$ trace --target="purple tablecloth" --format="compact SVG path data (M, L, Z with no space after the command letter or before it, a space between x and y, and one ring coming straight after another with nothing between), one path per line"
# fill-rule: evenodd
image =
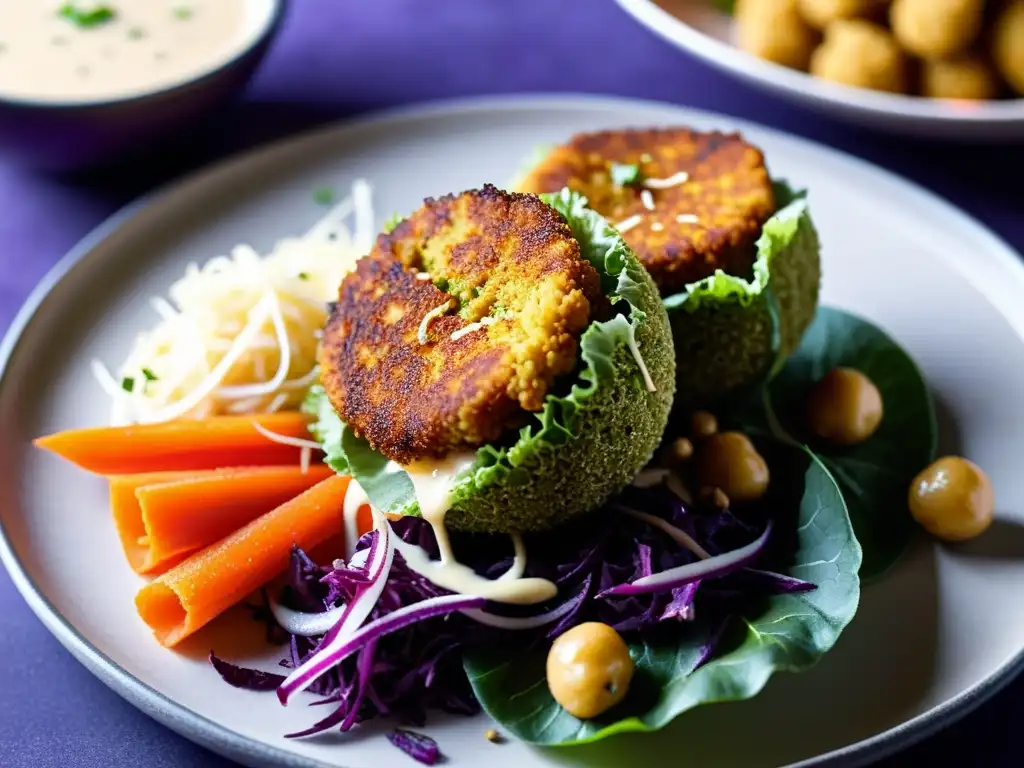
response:
M608 0L294 0L282 34L243 103L216 119L188 149L173 151L145 170L64 182L0 166L0 327L5 327L38 279L81 237L121 205L159 183L220 156L328 120L382 107L437 98L494 93L576 91L654 98L727 113L762 122L851 152L912 178L958 204L1024 252L1024 144L1013 148L967 148L892 138L838 125L733 82L679 53L646 32ZM226 768L232 765L162 728L107 689L67 654L32 615L4 573L0 578L0 765L16 768L172 768ZM1019 681L954 727L886 763L887 768L912 758L927 764L1009 766L1021 763L1013 746L1018 713L1024 711L1024 679Z

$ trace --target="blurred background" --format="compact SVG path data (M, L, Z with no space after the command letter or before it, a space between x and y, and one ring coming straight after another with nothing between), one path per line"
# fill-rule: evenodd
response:
M805 50L784 70L763 58L780 58L761 40L745 43L760 59L730 48L736 39L732 21L710 0L675 0L657 5L646 0L371 0L290 0L279 19L273 2L265 32L214 84L206 80L191 90L166 96L165 103L122 105L104 115L4 94L2 63L20 34L7 10L44 0L0 0L0 327L6 327L32 288L56 261L105 218L136 197L211 161L295 132L373 110L444 98L539 92L578 92L655 99L736 116L809 138L867 159L916 181L978 218L1020 251L1024 250L1024 114L1005 77L992 87L1002 101L976 109L960 102L921 105L922 98L842 88L799 70L811 67L811 51L830 37L809 24L793 33ZM17 660L18 671L0 689L0 764L17 766L124 766L220 768L231 765L162 728L113 694L68 655L34 618L5 575L0 575L0 657ZM1024 706L1024 681L1019 681L958 724L882 765L895 766L911 761L1000 767L1019 764L1014 717ZM155 124L165 127L129 153L117 151L80 167L74 157L99 144L110 126L140 137ZM880 24L870 45L887 44L891 56L906 56L904 91L919 90L925 60L906 49ZM947 58L987 57L995 23L989 14L1024 3L989 3L977 33ZM857 70L857 47L843 45L823 72ZM1006 56L1024 56L1024 12L1019 26L1012 28ZM947 6L960 13L969 4L928 0L935 13ZM775 13L789 13L792 1L775 2Z

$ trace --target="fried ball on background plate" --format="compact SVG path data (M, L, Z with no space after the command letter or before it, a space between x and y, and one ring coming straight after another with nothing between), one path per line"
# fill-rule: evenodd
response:
M1002 76L1016 93L1024 97L1024 0L1012 0L994 21L992 40L992 57L997 68Z
M796 0L737 0L734 10L736 43L740 49L760 58L797 70L807 70L811 52L817 42L817 34L799 13Z
M657 282L670 315L677 358L677 405L680 410L695 407L762 380L776 360L794 350L816 311L820 280L819 245L805 202L783 183L772 183L761 152L737 134L706 133L678 127L627 129L580 134L551 149L513 182L519 191L552 192L565 187L587 196L590 206L615 224Z
M321 387L314 388L306 409L319 417L312 428L329 453L355 451L340 458L358 481L365 462L380 468L394 460L394 472L464 454L476 459L454 488L446 522L453 529L505 533L544 529L597 508L610 496L625 487L650 460L665 430L675 388L675 365L668 319L654 283L628 247L577 195L538 196L511 193L489 187L429 200L390 232L379 235L374 248L343 281L325 332L319 356ZM371 500L386 513L419 514L414 495L377 498L368 486Z
M889 17L891 29L899 45L908 52L923 58L946 58L966 51L977 39L982 28L985 6L984 0L893 0Z
M797 4L800 14L809 24L817 29L822 30L832 21L839 19L864 18L873 18L886 8L890 4L890 0L797 0Z
M1000 84L994 71L982 57L975 55L967 55L948 59L926 60L921 63L921 94L930 98L976 100L987 100L996 98L999 94Z
M896 93L905 93L908 89L907 61L905 56L889 31L881 26L864 20L837 20L830 23L825 31L824 41L812 54L810 69L811 74L827 80L849 86Z

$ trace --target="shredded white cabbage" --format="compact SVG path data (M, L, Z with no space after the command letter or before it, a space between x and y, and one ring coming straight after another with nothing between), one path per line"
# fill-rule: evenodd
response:
M281 239L265 257L245 243L202 264L189 263L182 278L170 287L167 299L156 295L149 300L160 321L150 330L140 334L116 377L98 360L92 362L93 373L113 402L112 420L115 424L160 422L175 418L274 411L298 407L315 374L316 353L327 316L327 303L335 299L339 282L372 247L375 217L370 184L361 179L354 182L350 192L303 236ZM345 225L351 216L353 227Z

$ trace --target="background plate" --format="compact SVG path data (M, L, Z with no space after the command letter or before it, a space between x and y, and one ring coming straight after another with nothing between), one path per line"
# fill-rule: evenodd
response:
M980 139L1020 141L1024 136L1024 97L968 104L887 93L837 84L756 57L734 47L732 18L715 7L713 0L615 0L621 7L642 25L671 44L752 85L837 119L885 131L915 136L974 142Z
M1015 407L1024 360L1023 270L1013 251L971 219L912 185L854 158L749 123L650 102L559 97L466 102L407 110L317 132L213 167L122 213L91 236L46 279L11 328L0 355L7 362L0 379L0 555L32 608L63 644L113 689L178 732L249 765L369 767L408 764L374 727L297 742L280 736L312 723L317 711L226 687L204 661L211 648L233 660L272 666L278 657L241 611L224 617L173 654L159 648L135 614L132 601L141 581L124 562L108 513L104 483L53 457L32 451L27 441L42 433L104 422L108 403L88 371L92 357L118 364L137 330L155 322L147 298L164 292L189 260L204 260L242 241L266 250L277 237L300 233L322 214L310 192L327 183L340 190L361 175L375 184L378 224L393 211L409 212L425 197L508 179L535 144L562 140L575 131L627 125L682 123L701 128L739 129L765 150L773 173L811 189L810 201L824 242L824 301L873 318L908 348L930 378L941 412L944 451L961 451L988 469L995 485L1000 519L986 535L966 546L944 549L922 540L883 582L864 588L860 612L832 652L808 674L776 676L757 700L697 709L657 736L623 736L591 747L540 752L516 743L498 748L484 742L485 719L436 718L429 729L456 766L603 766L633 766L637 753L685 755L695 765L735 766L820 765L876 757L938 726L996 689L1020 665L1024 636L1024 602L1018 598L1024 572L1024 490L1016 480L1024 439L1024 411Z

